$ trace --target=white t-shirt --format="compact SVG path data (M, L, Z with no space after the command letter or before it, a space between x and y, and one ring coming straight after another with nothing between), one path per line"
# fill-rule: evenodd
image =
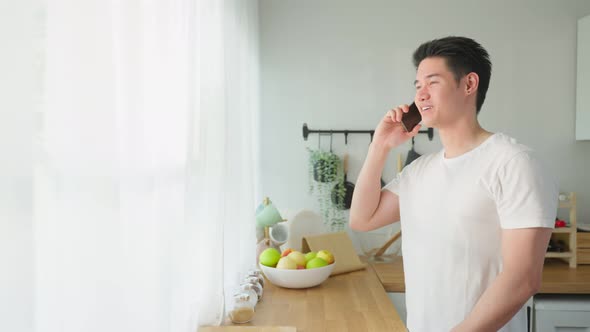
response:
M502 270L501 243L501 229L540 227L553 228L557 211L558 193L556 182L532 155L532 151L504 134L496 133L474 149L456 158L446 159L443 151L422 156L409 165L391 182L384 189L399 195L406 292L407 325L410 332L425 332L448 331L465 319L472 310L480 297ZM526 312L524 306L500 332L526 332Z

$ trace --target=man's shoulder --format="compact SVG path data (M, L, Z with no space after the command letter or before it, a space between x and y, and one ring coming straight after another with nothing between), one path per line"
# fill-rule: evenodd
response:
M488 146L487 153L495 159L499 161L507 162L516 156L522 154L529 155L533 153L533 149L528 146L518 142L517 139L502 133L497 133L493 135L492 140Z

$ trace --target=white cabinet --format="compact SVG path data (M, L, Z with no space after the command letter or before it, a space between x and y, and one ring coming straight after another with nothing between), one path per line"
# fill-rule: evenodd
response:
M407 314L405 298L405 293L401 292L388 292L387 294L397 311L404 324L407 325L406 318L407 320ZM529 321L528 328L529 328L528 332L533 332L532 325L532 321L534 313L533 308L533 298L531 297L527 302L525 306L527 307L528 321Z
M532 297L526 302L525 306L527 314L527 332L534 332L533 328L534 310L534 297Z
M525 306L527 310L528 332L590 332L590 295L570 295L559 294L555 295L537 295L531 298L526 302ZM387 294L397 311L404 324L406 323L407 314L405 300L405 293L401 292L388 292Z
M590 332L590 295L563 295L539 295L535 296L534 305L534 332Z

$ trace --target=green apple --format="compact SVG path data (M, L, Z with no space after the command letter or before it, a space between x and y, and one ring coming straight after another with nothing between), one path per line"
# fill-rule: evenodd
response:
M334 257L332 253L327 250L320 250L319 252L318 250L316 257L321 258L327 262L328 264L332 264L334 261Z
M277 269L297 269L297 264L293 260L288 257L281 257L276 266Z
M299 267L305 267L306 265L306 261L305 257L301 252L297 251L292 251L286 256L288 257L294 261L297 265Z
M311 259L315 258L317 253L312 251L305 254L306 263L310 261Z
M277 249L273 248L267 248L260 254L259 258L259 262L263 265L271 267L275 267L279 261L281 257L280 253Z
M323 267L329 265L324 259L317 257L316 257L307 262L306 267L308 269L318 268Z

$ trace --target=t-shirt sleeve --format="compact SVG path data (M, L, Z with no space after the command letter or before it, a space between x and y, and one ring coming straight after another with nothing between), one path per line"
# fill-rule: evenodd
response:
M501 225L505 229L512 229L536 227L554 228L555 217L557 213L558 195L558 187L555 180L542 166L540 162L533 157L529 151L522 151L515 155L499 170L495 185L494 194Z
M397 195L399 195L400 188L401 176L402 173L401 172L397 174L395 178L384 186L382 190L387 190Z
M403 178L404 178L411 167L413 165L409 165L405 167L404 167L401 172L397 173L396 177L382 188L382 190L387 190L399 196L400 195L400 191Z

